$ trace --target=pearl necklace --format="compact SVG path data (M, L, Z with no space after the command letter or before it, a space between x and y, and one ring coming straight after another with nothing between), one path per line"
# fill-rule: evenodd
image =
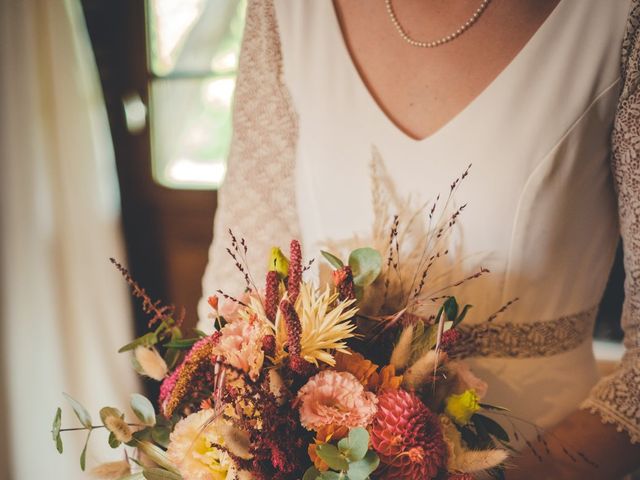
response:
M444 44L450 42L458 37L472 26L476 22L487 7L491 0L482 0L482 2L469 19L454 32L439 39L438 40L425 42L415 40L408 35L400 24L396 16L391 3L391 0L385 0L387 11L392 22L401 37L408 43L413 46L423 48L433 48Z

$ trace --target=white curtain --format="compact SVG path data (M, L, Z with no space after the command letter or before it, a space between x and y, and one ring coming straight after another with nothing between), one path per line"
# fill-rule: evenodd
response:
M108 405L125 408L129 394L138 388L126 356L116 354L117 348L131 339L132 329L127 288L108 260L111 255L123 259L113 152L102 95L79 0L0 0L0 310L1 314L0 357L2 363L0 419L0 477L13 480L76 479L89 478L80 472L78 459L84 438L82 432L65 434L65 455L58 456L49 432L56 406L65 404L61 392L66 391L87 406L99 424L98 407ZM88 466L120 454L109 450L103 434L96 434L87 457ZM80 426L69 408L64 408L63 425L73 427Z

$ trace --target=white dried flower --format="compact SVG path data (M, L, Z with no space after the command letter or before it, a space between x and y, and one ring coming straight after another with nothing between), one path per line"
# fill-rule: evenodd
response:
M168 370L166 363L155 348L151 348L143 346L138 346L134 352L135 358L141 370L141 373L157 381L161 381L166 377Z

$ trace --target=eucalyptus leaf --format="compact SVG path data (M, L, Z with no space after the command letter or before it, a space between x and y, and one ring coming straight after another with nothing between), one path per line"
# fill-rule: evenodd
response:
M348 263L352 270L354 278L354 284L358 286L365 287L370 285L377 279L381 272L382 268L382 257L378 251L369 247L365 247L354 250L349 257Z
M344 265L343 261L336 256L326 251L321 250L321 253L323 256L330 264L332 266L336 269L340 269L340 268L344 267Z
M159 468L146 468L143 473L145 480L182 480L182 477L178 474Z
M52 426L52 437L55 441L60 434L61 424L61 418L62 412L61 408L57 408L54 418Z
M308 468L305 473L302 479L303 480L316 480L321 477L321 473L316 467L312 466L312 467Z
M320 479L323 480L345 480L345 478L344 474L338 473L331 471L321 472Z
M106 424L106 419L110 417L113 417L124 418L124 414L122 412L115 408L111 407L103 407L100 411L100 417L103 424Z
M90 415L86 408L68 394L64 393L63 394L73 409L76 415L80 422L85 428L90 429L92 428L92 420Z
M88 445L91 435L92 431L90 430L89 430L87 435L83 449L81 453L80 460L80 466L82 471L85 471L86 467L86 454Z
M370 449L362 459L355 462L350 463L347 473L349 480L365 480L378 468L380 461L378 455Z
M56 412L52 426L52 437L56 445L57 452L61 454L63 453L63 444L60 431L61 427L61 418L62 412L61 408L57 408Z
M342 439L338 443L338 448L343 455L351 462L354 462L363 459L369 447L369 435L366 429L360 427L354 428L349 431L348 436Z
M110 432L108 439L108 443L110 446L110 447L114 449L119 447L121 444L122 443L118 440L113 432Z
M140 421L145 425L150 426L154 426L156 423L156 417L154 408L151 402L147 398L139 394L135 393L131 395L131 402L130 404L133 411Z
M316 448L316 452L319 457L331 468L335 470L342 471L346 471L348 468L348 463L344 457L342 456L337 447L331 444L321 444Z

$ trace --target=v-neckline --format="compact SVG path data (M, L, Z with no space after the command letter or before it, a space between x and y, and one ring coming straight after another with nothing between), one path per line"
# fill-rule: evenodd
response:
M382 121L386 123L390 129L410 143L420 144L430 142L441 136L468 115L476 106L505 80L518 63L522 62L527 55L537 44L558 16L561 9L567 1L560 0L523 46L487 85L478 92L472 99L445 122L425 137L417 138L408 133L406 129L388 114L365 81L362 74L356 64L351 49L348 45L334 0L328 0L332 27L334 32L338 39L342 58L348 65L349 72L354 78L358 86L363 92L377 116L382 117Z

